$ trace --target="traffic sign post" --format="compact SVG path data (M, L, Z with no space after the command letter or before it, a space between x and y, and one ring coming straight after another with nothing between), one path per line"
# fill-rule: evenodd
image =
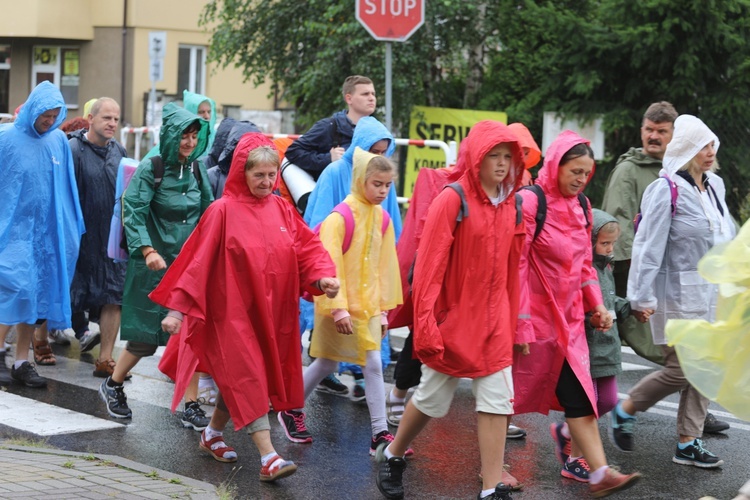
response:
M424 22L425 0L356 0L356 18L376 40L386 42L385 64L386 96L386 128L392 132L392 41L405 42Z
M149 105L151 112L150 119L146 122L152 126L156 125L155 121L156 101L156 92L155 90L156 82L163 80L163 62L166 51L166 31L151 31L149 34L149 75L151 83L151 89L149 97Z

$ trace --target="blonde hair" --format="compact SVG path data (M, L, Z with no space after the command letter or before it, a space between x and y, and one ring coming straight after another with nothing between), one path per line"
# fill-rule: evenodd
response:
M256 166L262 163L268 163L274 165L278 170L280 162L278 152L270 146L261 146L250 151L244 169L246 172L252 169Z
M597 233L597 240L599 235L603 234L609 234L620 233L621 229L619 223L616 221L610 221L601 226L601 227Z
M680 171L686 171L692 166L697 169L699 169L699 165L695 162L695 157L678 170ZM714 173L718 171L720 167L717 159L714 159L714 163L712 165L709 170L710 172Z
M368 163L365 173L365 181L372 175L377 172L383 172L392 173L395 179L396 175L396 168L392 161L387 158L383 156L374 156Z

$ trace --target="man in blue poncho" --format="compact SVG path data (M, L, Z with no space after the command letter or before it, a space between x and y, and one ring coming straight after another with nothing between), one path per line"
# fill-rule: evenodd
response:
M0 214L0 346L13 324L17 331L16 360L11 370L5 364L5 351L0 351L0 385L8 385L14 380L30 387L46 387L46 382L28 361L29 346L35 326L47 320L50 328L68 328L71 323L70 290L84 227L75 180L71 152L66 135L57 128L66 119L66 107L60 91L50 82L42 82L32 91L14 123L0 126L0 196L4 206Z

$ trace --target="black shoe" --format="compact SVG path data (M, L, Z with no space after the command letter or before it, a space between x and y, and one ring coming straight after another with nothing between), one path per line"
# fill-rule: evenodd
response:
M316 390L318 391L345 397L349 395L349 389L345 384L341 383L339 379L333 374L330 374L325 378L316 386Z
M305 419L305 413L297 410L288 410L286 411L281 411L277 413L277 418L289 440L296 443L311 443L313 440L312 436L306 428Z
M17 369L14 366L11 371L11 375L12 379L29 387L38 388L43 388L47 386L47 380L39 375L32 364L26 361Z
M376 477L376 483L378 488L385 498L398 500L404 498L404 492L402 476L407 464L403 457L398 457L386 458L384 454L385 449L389 443L382 443L377 449L376 456L376 460L379 464L378 473Z
M7 366L5 361L6 357L6 351L4 350L0 352L0 386L9 386L12 382L12 378L11 373Z
M618 403L616 407L610 411L611 424L610 427L610 437L614 445L620 450L626 452L632 452L634 449L634 440L633 431L636 420L635 416L627 418L621 418L618 413L622 403Z
M192 426L195 431L202 431L210 424L210 418L206 416L206 414L198 402L192 401L187 404L182 416L181 421L182 425L187 428Z
M714 468L722 466L724 462L715 455L704 448L703 443L700 439L695 439L691 444L684 449L680 449L678 444L673 460L674 463L685 465L690 465L702 468Z
M350 398L352 401L357 402L362 401L366 399L366 395L364 379L354 380L355 383L352 389L352 392Z
M480 500L512 500L511 491L511 487L506 485L500 482L496 487L494 492L488 496L482 498L480 493L477 498Z
M94 333L88 332L79 340L80 344L80 352L83 353L91 351L94 347L100 343L101 339L100 333Z
M703 433L715 434L729 429L730 424L724 421L719 420L711 413L707 413L704 423Z
M132 413L127 404L127 398L124 392L124 387L120 385L111 388L108 384L111 377L107 377L102 383L99 390L99 394L107 406L107 410L110 416L117 418L132 418Z

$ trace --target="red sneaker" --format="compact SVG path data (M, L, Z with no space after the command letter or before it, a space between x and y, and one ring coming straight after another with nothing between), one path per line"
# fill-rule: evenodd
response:
M607 496L621 490L626 489L632 486L641 478L641 474L637 472L628 475L623 474L612 468L609 468L603 481L595 484L589 482L589 488L591 493L594 498L599 498Z
M267 465L261 467L259 477L260 481L269 482L291 475L297 471L297 465L293 463L295 462L283 460L280 456L276 455L270 459Z

